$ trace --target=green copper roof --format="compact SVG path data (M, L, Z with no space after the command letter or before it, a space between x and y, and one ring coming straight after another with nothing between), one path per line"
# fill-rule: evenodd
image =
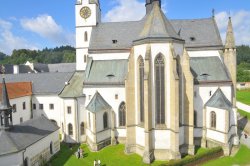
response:
M122 84L122 86L125 82L125 78L127 74L128 70L128 60L95 60L89 59L88 64L86 68L84 81L84 85L88 85L103 84L101 85L107 84L111 84L109 85L116 84Z
M59 96L63 98L70 98L79 97L83 96L83 91L82 93L83 88L83 84L84 72L75 72L74 74L68 83L69 84L65 86L63 90L60 94Z
M86 108L89 111L95 113L103 110L105 110L103 111L108 110L112 108L103 98L98 91L97 91Z
M230 77L228 75L225 67L219 57L214 56L212 57L191 57L190 60L191 71L195 79L195 83L211 81L217 81L215 82L222 81L230 81Z
M230 101L229 101L219 87L216 92L213 95L208 101L205 106L217 108L221 109L230 110L232 109L232 105Z

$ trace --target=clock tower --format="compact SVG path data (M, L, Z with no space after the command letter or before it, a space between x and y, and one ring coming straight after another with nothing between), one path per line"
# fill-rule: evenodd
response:
M98 24L101 20L101 13L99 0L77 0L75 7L76 23L76 69L77 71L81 71L85 70L87 62L89 44L92 31L92 28Z

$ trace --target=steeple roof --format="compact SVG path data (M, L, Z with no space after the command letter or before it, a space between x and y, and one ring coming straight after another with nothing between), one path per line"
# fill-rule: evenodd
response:
M205 106L217 108L221 109L230 110L232 109L232 103L229 101L219 87L216 92L213 95L208 101Z
M112 108L103 98L98 91L97 91L90 102L86 108L88 110L91 112L95 113L103 110L108 110Z
M148 14L146 16L144 19L145 19L144 27L143 27L139 36L138 39L138 40L133 41L135 42L147 39L159 40L159 39L164 41L165 40L174 40L172 39L178 40L182 40L178 34L177 34L169 20L166 17L160 8L159 4L157 3L153 3L154 6L153 7L152 11Z
M2 101L0 105L0 111L3 110L7 110L11 109L11 105L10 104L8 95L6 85L5 80L3 77L2 86Z
M233 29L231 18L230 16L228 23L227 32L225 46L226 49L233 48L235 48L235 41Z

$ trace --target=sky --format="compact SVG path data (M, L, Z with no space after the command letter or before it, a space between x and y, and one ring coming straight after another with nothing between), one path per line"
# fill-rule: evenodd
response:
M75 46L75 0L1 0L0 11L0 52L10 55L14 49L21 49L23 48L36 50L46 48L44 47L51 48L58 46L67 45ZM249 0L162 0L162 9L169 19L190 19L207 18L212 16L212 11L214 8L215 16L221 35L223 41L225 39L228 17L231 16L232 18L237 45L244 44L250 45L250 4ZM100 0L102 12L102 22L127 21L140 20L145 14L145 0Z

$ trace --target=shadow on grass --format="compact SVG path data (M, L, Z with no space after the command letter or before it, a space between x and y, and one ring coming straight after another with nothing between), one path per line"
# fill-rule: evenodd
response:
M64 165L70 158L73 155L75 155L75 153L80 146L79 144L75 144L61 143L61 148L59 152L54 156L52 158L47 165L54 166ZM87 156L89 155L87 154L83 154Z

